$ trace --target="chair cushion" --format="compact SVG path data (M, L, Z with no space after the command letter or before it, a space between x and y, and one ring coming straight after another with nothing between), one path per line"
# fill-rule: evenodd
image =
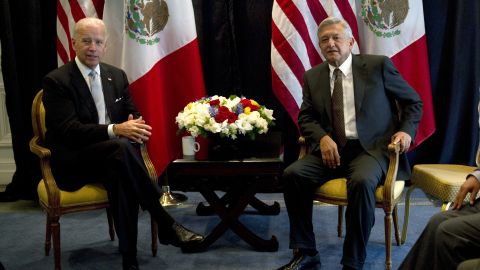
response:
M62 207L81 206L100 203L104 203L108 202L107 193L103 185L99 184L88 184L77 190L72 192L64 191L60 190L60 206ZM45 184L42 178L37 187L39 199L43 204L48 205L48 199Z
M444 202L453 201L462 184L465 182L467 175L473 171L476 167L462 165L442 164L420 164L414 166L411 179L412 183L421 188L425 192L439 199Z
M347 200L347 191L346 178L336 178L338 179L333 179L329 181L323 185L318 188L315 193L320 195L324 197L329 197L338 200ZM404 186L404 181L398 180L395 182L394 197L396 200L402 193ZM383 201L383 185L377 187L375 194L376 201Z

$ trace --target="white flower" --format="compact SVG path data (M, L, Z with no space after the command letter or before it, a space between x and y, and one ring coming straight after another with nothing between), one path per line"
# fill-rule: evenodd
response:
M253 136L257 134L262 134L268 131L269 126L273 125L273 111L261 106L253 100L233 96L228 98L216 95L211 97L205 98L189 103L177 116L175 120L180 130L185 130L195 137L199 135L217 134L224 137L235 139L240 135L245 136Z

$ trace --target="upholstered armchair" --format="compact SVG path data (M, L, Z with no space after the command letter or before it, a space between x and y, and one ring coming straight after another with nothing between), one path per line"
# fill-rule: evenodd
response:
M466 176L478 167L462 165L450 164L418 164L413 167L413 171L411 179L411 184L406 194L405 203L405 214L402 232L402 245L406 240L409 217L410 199L412 192L415 188L420 188L427 194L439 200L442 204L441 211L448 210L450 204L455 198L461 186L465 182ZM480 164L480 151L477 151L477 166ZM464 200L468 201L470 197L470 192Z
M400 235L398 227L398 222L397 205L401 198L404 187L404 180L397 180L398 163L400 148L399 144L390 144L388 147L390 154L390 160L388 169L384 184L377 187L375 195L377 208L383 208L385 215L384 219L385 235L385 250L386 254L385 263L386 269L392 269L391 254L391 235L392 219L394 227L397 245L400 245ZM337 227L338 237L342 237L342 226L344 206L348 206L347 195L347 178L339 178L330 180L316 189L314 196L314 200L320 202L336 205L338 206L338 223ZM303 137L299 137L300 148L299 159L303 158L310 150Z
M113 224L113 219L109 209L109 204L106 189L100 184L89 184L76 191L70 192L59 189L56 183L50 167L50 160L51 152L44 144L46 131L45 120L45 110L42 102L43 90L40 90L35 97L32 106L32 121L34 136L30 142L30 150L39 157L41 166L42 178L39 183L37 189L40 204L45 211L47 216L46 227L46 235L44 247L46 256L48 256L51 248L51 240L53 241L54 259L54 263L55 269L61 269L60 250L60 217L65 214L105 208L107 212L110 238L113 242L115 234ZM146 150L146 146L143 144L140 150L151 180L156 183L157 177L155 170ZM155 221L151 218L151 230L152 238L151 247L153 256L156 256L157 250L157 226Z

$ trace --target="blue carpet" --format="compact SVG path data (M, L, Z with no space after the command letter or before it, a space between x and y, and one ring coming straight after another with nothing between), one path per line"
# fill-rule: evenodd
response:
M140 269L196 269L200 270L227 269L276 269L290 260L292 251L288 249L288 218L281 194L259 194L258 197L269 203L277 200L281 205L281 213L276 216L265 216L249 214L242 215L241 220L262 238L269 238L274 234L279 242L279 250L275 252L258 252L254 250L234 233L229 230L205 252L189 254L184 254L176 247L159 245L158 257L152 257L150 249L150 228L149 215L142 212L139 217L138 254ZM118 242L109 240L105 211L100 210L66 215L61 218L61 233L62 269L121 269L121 257L118 251ZM43 247L45 232L45 216L39 207L30 207L25 210L2 211L0 206L0 259L6 270L53 269L53 254L48 257L44 256ZM342 253L343 238L336 237L336 227L337 207L324 205L316 205L314 211L314 221L316 233L317 247L320 253L323 269L341 269L340 261ZM429 201L421 191L415 190L412 200L415 205L411 208L411 212L407 243L402 246L396 246L393 238L392 256L393 268L396 269L407 253L430 217L441 209ZM189 200L182 206L167 208L177 221L198 232L207 234L217 223L220 219L215 216L200 217L195 214L196 204L203 200L198 193L188 192ZM384 237L383 210L377 208L376 221L368 246L368 253L364 270L384 269L385 252ZM399 206L400 226L403 222L403 204Z

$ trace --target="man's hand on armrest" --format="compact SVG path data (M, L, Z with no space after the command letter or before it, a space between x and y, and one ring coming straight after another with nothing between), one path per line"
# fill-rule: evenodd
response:
M391 143L395 144L399 143L400 145L400 153L403 153L407 151L410 147L412 139L410 135L408 133L401 131L399 131L392 136Z

